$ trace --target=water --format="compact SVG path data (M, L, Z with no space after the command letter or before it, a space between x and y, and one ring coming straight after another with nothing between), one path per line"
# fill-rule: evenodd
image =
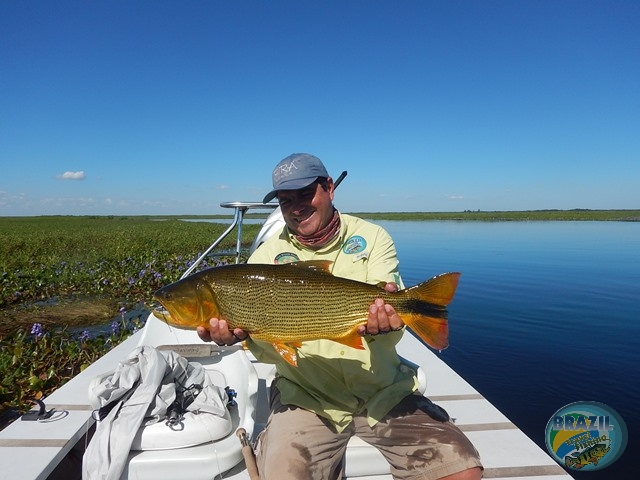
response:
M638 446L640 388L640 223L608 222L438 222L378 221L394 238L398 251L403 279L407 287L447 270L462 272L457 294L449 308L451 346L441 354L442 358L545 450L545 426L553 414L563 406L576 401L597 401L613 407L627 423L630 441L622 458L604 470L572 473L576 479L636 479L635 451Z

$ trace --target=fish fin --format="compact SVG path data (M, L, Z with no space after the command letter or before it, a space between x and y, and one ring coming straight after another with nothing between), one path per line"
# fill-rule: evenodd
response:
M382 289L385 289L387 282L380 282L375 285Z
M295 349L291 346L286 344L280 343L273 343L272 345L278 354L286 361L290 364L297 367L297 354Z
M412 333L420 340L432 348L438 350L442 350L448 348L448 323L446 316L442 317L430 316L418 313L408 313L401 316L402 319L409 328Z
M284 266L291 266L301 268L305 268L313 271L319 273L323 273L331 275L331 267L334 262L327 260L309 260L305 261L300 261L284 264Z
M418 298L419 300L441 306L445 306L449 304L453 298L458 284L459 278L461 274L457 272L451 272L438 275L426 281L405 290L407 292L411 293L412 297Z
M365 349L364 344L364 340L362 336L357 333L357 326L346 335L338 338L331 338L331 340L356 349L363 350Z
M153 309L152 312L153 316L154 316L160 320L164 321L169 324L174 323L175 323L172 318L168 311L164 310Z

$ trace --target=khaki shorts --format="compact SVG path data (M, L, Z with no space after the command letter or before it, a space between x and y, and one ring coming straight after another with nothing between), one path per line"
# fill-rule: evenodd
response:
M481 467L479 455L467 437L450 421L447 412L418 393L406 397L384 418L373 427L369 427L366 416L356 416L353 421L343 432L337 433L334 427L326 420L312 412L293 406L281 405L278 389L273 385L271 389L271 414L265 429L260 435L256 449L259 472L262 480L330 480L342 478L344 455L349 438L354 435L377 448L389 462L393 479L433 480L474 467Z

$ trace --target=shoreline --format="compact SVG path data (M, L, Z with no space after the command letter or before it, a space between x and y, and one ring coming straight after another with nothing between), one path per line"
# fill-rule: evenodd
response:
M640 222L640 209L571 209L567 210L555 209L544 209L542 210L487 211L481 210L469 210L454 212L351 212L341 209L343 213L374 220L403 220L418 221L441 220L464 221L613 221ZM0 216L0 228L3 221L8 221L22 219L28 220L61 218L68 219L144 219L157 221L164 220L219 220L230 221L234 216L230 214L221 214L199 215L188 214L178 215L108 215L45 215L23 216ZM268 213L246 213L245 218L262 219L267 218Z

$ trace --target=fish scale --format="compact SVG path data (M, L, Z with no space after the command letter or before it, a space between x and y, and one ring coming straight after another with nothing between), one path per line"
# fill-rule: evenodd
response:
M170 314L159 316L172 325L181 328L206 327L212 317L226 320L230 328L241 328L254 338L272 343L277 352L289 363L296 364L294 348L304 341L323 339L333 340L355 348L363 349L362 337L357 333L357 327L367 322L369 306L378 298L393 306L405 324L426 344L439 350L448 346L448 332L446 306L454 296L460 274L456 272L441 274L413 287L391 293L378 286L334 276L329 273L330 261L309 261L283 265L267 265L245 264L217 267L204 270L158 290L154 296Z
M391 302L383 289L358 282L354 285L349 281L330 276L332 284L328 285L322 275L299 268L292 268L288 273L287 279L272 278L267 281L262 277L251 275L230 276L222 280L209 280L214 291L218 287L222 293L216 296L219 305L220 317L226 319L232 328L239 328L252 332L255 338L271 342L277 339L284 342L298 340L302 335L309 339L337 336L349 329L366 321L369 306L375 298L381 296ZM392 299L399 308L402 304L399 294ZM232 287L239 284L247 287L240 289ZM262 309L257 309L255 305L261 305ZM318 292L311 296L309 292ZM363 286L368 288L363 292Z

